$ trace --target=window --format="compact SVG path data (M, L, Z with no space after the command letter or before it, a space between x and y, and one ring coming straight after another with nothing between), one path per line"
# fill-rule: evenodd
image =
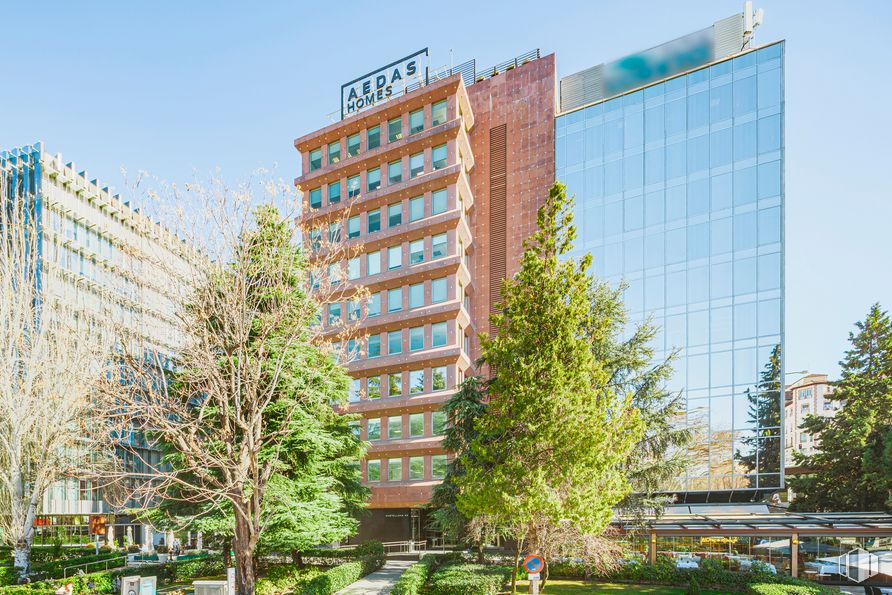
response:
M381 182L381 176L380 167L368 170L367 175L367 188L368 192L372 192L380 188Z
M440 454L440 455L431 455L432 473L432 479L441 479L445 478L447 467L446 455Z
M445 366L441 366L432 368L432 390L436 391L439 390L446 390L446 376L447 374Z
M400 354L402 351L402 330L397 330L388 332L388 355Z
M398 458L388 459L388 481L402 481L402 459Z
M352 379L351 383L351 387L348 396L348 402L356 402L360 400L361 388L361 379Z
M374 233L377 231L381 231L381 209L376 209L373 211L369 211L366 215L366 233Z
M357 133L347 138L347 156L352 157L358 155L360 151L360 135Z
M361 309L360 302L356 300L348 300L347 307L348 319L352 321L358 320L361 316Z
M328 161L329 165L331 165L340 162L340 141L338 140L328 145Z
M381 477L381 460L369 460L367 463L367 475L368 481L380 481Z
M414 370L409 372L409 376L410 394L415 394L424 392L424 370Z
M309 163L310 171L314 171L320 169L322 166L322 151L320 147L319 149L311 150L309 156Z
M409 433L410 437L420 437L424 435L424 413L415 413L409 415Z
M424 305L424 283L409 285L409 309L420 307Z
M381 251L376 251L367 254L367 270L366 274L370 276L379 274L381 271Z
M339 243L341 240L340 227L339 223L330 223L328 233L328 239L330 243Z
M388 247L388 269L391 270L396 269L401 267L402 263L402 246L400 245Z
M348 422L348 426L351 432L355 438L360 439L360 422L357 420L355 420Z
M424 240L421 239L410 242L409 247L409 264L412 265L420 263L424 261Z
M410 170L410 178L413 178L423 173L424 171L424 153L418 153L411 156L409 164Z
M432 241L432 254L431 258L434 259L445 257L447 254L447 233L444 233L433 236Z
M441 435L445 434L446 426L446 413L443 411L433 411L431 417L431 431L432 435Z
M436 347L445 346L447 343L447 324L446 321L432 324L431 328L432 334L432 347Z
M402 181L402 164L401 160L397 160L389 163L388 166L388 184L393 185Z
M347 260L347 276L349 280L357 280L360 276L360 257L355 257Z
M409 115L409 134L414 134L423 130L424 128L424 113L423 108L412 112Z
M402 437L402 420L401 416L390 416L388 419L388 439L398 439Z
M348 198L351 199L356 198L360 193L360 176L358 175L348 177L347 182Z
M328 204L334 204L339 203L341 197L340 182L339 181L329 184L328 189Z
M367 149L369 150L374 149L380 146L380 126L375 126L368 129L367 132Z
M381 397L381 385L379 376L367 378L367 395L369 399L377 399Z
M367 317L372 317L380 315L381 309L381 292L370 295L367 307Z
M348 239L352 239L360 237L360 221L359 216L354 216L349 218L347 222L348 234Z
M398 117L388 121L388 142L394 142L402 138L402 117Z
M470 353L470 335L466 334L463 334L463 349L465 353Z
M359 347L358 342L354 339L349 339L347 343L347 357L348 361L353 361L359 358Z
M409 480L420 480L424 479L424 457L409 457Z
M402 203L395 203L388 206L388 226L391 228L402 224Z
M447 189L442 189L432 192L432 215L435 215L447 211Z
M448 297L447 292L447 277L435 279L431 282L432 303L440 303L446 301Z
M402 373L392 373L388 375L388 396L393 397L401 396L402 392Z
M321 188L314 188L316 189L311 189L309 194L310 200L310 207L314 209L319 209L322 205L322 199Z
M334 325L339 323L341 319L341 303L329 303L328 306L328 325Z
M374 440L381 440L381 419L367 419L367 438L369 441Z
M373 358L381 356L381 339L380 335L376 334L368 336L367 351L368 355L366 356L369 358Z
M417 221L424 218L424 196L420 196L409 199L409 221L412 222Z
M447 167L447 144L443 144L432 148L432 164L433 170L438 170Z
M319 250L321 246L321 241L322 233L320 229L316 228L310 230L310 243L312 250Z
M424 349L424 327L414 327L409 329L409 347L410 351L416 351Z
M397 288L395 289L388 290L388 295L387 299L388 305L388 312L394 312L402 310L402 288Z
M432 104L432 126L436 126L447 121L447 100L443 100Z

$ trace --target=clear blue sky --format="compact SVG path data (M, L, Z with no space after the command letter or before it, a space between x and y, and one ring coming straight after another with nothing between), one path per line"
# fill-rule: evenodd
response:
M456 64L472 57L486 67L533 48L556 53L559 76L683 35L741 10L743 0L523 2L419 2L407 2L25 2L5 3L1 10L4 54L0 98L0 148L40 141L100 179L121 189L120 169L143 170L170 181L185 181L219 167L226 178L240 179L259 166L273 167L286 179L299 171L292 139L326 123L325 115L339 108L339 84L427 45L434 65L448 64L451 48ZM892 309L892 151L888 150L892 132L892 51L886 38L892 25L892 3L883 0L856 2L762 0L767 17L757 36L759 42L787 39L786 101L787 193L787 369L836 372L849 330L875 300Z

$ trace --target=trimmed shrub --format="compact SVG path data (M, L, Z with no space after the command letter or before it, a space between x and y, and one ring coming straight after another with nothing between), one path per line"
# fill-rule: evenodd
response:
M12 566L0 566L0 587L8 585L16 584L17 580L17 574L15 570Z
M453 563L460 562L462 558L460 553L452 554L425 554L418 563L412 565L404 572L391 590L391 595L417 595L435 570L440 566L446 563L452 562Z
M197 578L224 575L226 570L223 560L222 555L208 556L204 556L181 561L179 560L173 564L173 571L174 579L178 582L185 582L193 580Z
M840 591L816 584L803 585L787 584L754 584L749 586L749 592L758 595L820 595L837 593Z
M103 553L71 558L31 565L30 573L41 579L61 578L66 568L77 565L88 564L80 568L86 573L106 570L106 563L110 564L109 568L124 566L126 562L126 555L120 552L107 552ZM116 558L120 559L112 563L105 562ZM72 569L72 572L77 572L78 569Z
M691 577L690 581L687 588L685 592L686 595L701 595L701 591L699 583L695 577Z
M384 565L386 558L382 556L368 556L333 567L310 580L300 591L301 595L331 595L358 580L364 576L380 568Z
M436 571L429 582L431 595L496 595L511 576L512 568L507 566L488 566L476 564L447 564Z
M308 582L323 573L319 570L311 567L299 568L291 564L281 564L269 568L265 576L257 580L255 588L257 595L275 595L291 591L298 592L305 588Z
M385 556L385 551L382 542L375 540L369 540L357 546L353 551L356 557L375 556Z

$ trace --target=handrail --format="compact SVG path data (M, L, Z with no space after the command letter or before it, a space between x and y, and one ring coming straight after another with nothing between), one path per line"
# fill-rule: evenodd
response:
M63 568L63 578L67 578L67 572L72 569L103 563L105 564L104 571L109 569L108 563L116 561L123 561L125 566L126 564L127 556L120 556L122 557L109 558L105 560L101 560L83 563Z

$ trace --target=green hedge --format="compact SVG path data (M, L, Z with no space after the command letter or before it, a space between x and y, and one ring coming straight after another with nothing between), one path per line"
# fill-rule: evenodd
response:
M462 557L460 552L448 554L427 554L423 556L419 562L409 567L401 576L395 584L391 591L391 595L417 595L421 589L426 583L434 571L440 566L447 563L457 563L462 561Z
M12 566L0 566L0 587L8 585L16 584L17 580L17 574L15 570Z
M801 595L828 594L839 593L839 591L834 589L815 584L807 585L783 584L754 584L749 586L749 592L758 595Z
M292 564L283 564L270 567L265 576L257 580L255 590L257 595L274 595L292 591L300 592L310 580L321 574L321 571L313 567L298 568Z
M98 554L60 560L31 565L30 573L40 578L61 578L66 568L77 565L86 564L90 564L82 568L86 572L90 572L93 565L98 564L91 570L96 571L105 570L106 561L118 558L121 560L114 565L108 567L110 568L119 567L124 565L126 561L126 553L120 552L107 552ZM72 572L77 572L77 569L72 569Z
M386 558L382 555L368 556L336 566L327 570L309 581L300 592L301 595L331 595L355 582L364 576L379 569L384 565Z
M476 564L457 563L446 565L436 570L428 583L431 595L496 595L510 578L513 568L506 566L488 566Z

